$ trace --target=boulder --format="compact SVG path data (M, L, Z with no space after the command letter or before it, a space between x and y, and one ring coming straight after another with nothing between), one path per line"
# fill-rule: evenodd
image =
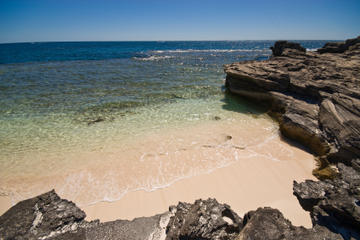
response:
M315 225L312 229L307 229L303 227L299 227L293 226L289 220L285 219L283 215L279 210L266 207L264 208L259 208L255 211L248 212L244 217L244 226L240 234L236 239L239 240L279 240L277 239L296 240L300 239L307 240L325 240L342 239L341 235L334 233L330 231L326 228L319 225Z
M192 204L180 202L176 207L170 207L170 211L175 214L171 218L167 227L167 235L166 240L184 239L193 240L199 239L206 240L234 239L239 233L242 227L242 219L234 212L231 209L227 204L220 204L214 199L201 200L201 199Z
M299 51L305 53L306 51L307 50L298 43L291 42L285 41L277 41L274 45L274 46L270 48L272 50L273 56L281 56L283 53L285 49L291 49Z

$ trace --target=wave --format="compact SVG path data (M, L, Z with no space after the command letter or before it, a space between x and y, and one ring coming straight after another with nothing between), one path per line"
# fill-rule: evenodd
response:
M133 57L134 60L147 61L156 61L160 60L173 58L173 56L150 56L146 57Z
M307 48L306 51L313 52L317 51L319 49L317 48Z
M269 52L272 50L268 49L205 49L201 50L197 49L188 49L180 50L182 49L179 49L175 50L160 50L150 51L153 53L182 53L201 52L205 52L203 53L210 52L226 53L229 52Z

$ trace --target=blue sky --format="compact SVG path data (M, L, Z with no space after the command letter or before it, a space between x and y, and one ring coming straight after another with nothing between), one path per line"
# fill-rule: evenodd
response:
M258 40L267 39L271 40L284 39L345 39L360 35L360 0L305 0L301 1L291 0L132 0L26 0L0 0L0 42L66 41L164 40Z

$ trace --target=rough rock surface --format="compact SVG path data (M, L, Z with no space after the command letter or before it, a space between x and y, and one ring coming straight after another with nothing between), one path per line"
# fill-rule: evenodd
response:
M214 199L210 199L206 200L197 200L194 204L180 203L175 207L170 208L175 214L170 220L169 224L167 227L167 235L166 240L185 239L211 239L215 240L226 239L234 239L239 233L242 226L242 219L225 204L220 204Z
M140 240L146 239L149 240L156 240L165 239L165 229L170 218L170 212L146 218L137 218L132 221L124 220L119 220L111 222L101 223L98 221L89 222L84 220L86 216L84 212L71 202L60 198L54 191L50 191L34 198L22 201L11 208L0 217L0 239L36 239L79 240L83 239L89 240L106 239L110 240L115 239Z
M341 235L332 232L326 228L318 225L316 225L311 229L307 229L303 227L297 227L293 226L289 220L285 219L280 211L276 209L266 207L264 208L260 208L255 211L248 212L244 217L244 227L241 232L236 239L239 240L276 240L280 239L293 240L297 239L310 240L308 239L317 240L325 240L342 239Z
M83 211L76 207L74 203L62 199L53 191L49 192L38 196L37 197L20 202L10 209L0 217L0 238L9 239L39 239L44 238L72 230L76 230L79 226L96 225L96 223L86 223L84 219L86 215Z
M302 207L311 213L312 220L314 224L318 224L326 226L334 232L341 234L345 239L349 239L352 237L360 240L360 172L357 166L359 166L360 160L356 158L353 162L354 167L347 166L341 163L338 164L339 173L339 177L333 180L317 181L308 180L298 184L295 180L293 186L294 194L298 199Z
M231 92L263 102L270 102L273 115L278 118L282 134L307 146L316 154L320 156L326 155L327 159L333 162L345 162L349 165L351 160L360 156L360 42L360 38L356 38L335 45L342 49L335 54L330 53L335 43L328 44L321 50L322 54L315 52L305 52L296 45L285 42L277 42L273 48L273 57L265 61L251 61L235 63L225 66L226 78L226 86Z
M305 52L296 45L285 42L277 42L273 48L273 56L267 61L250 61L231 64L225 66L226 77L226 86L230 92L261 102L267 102L272 115L279 121L281 134L303 144L318 156L319 168L313 173L323 181L307 180L301 183L294 182L293 190L301 205L305 210L309 211L314 225L313 230L327 228L334 234L340 234L343 239L360 239L360 111L360 37L343 42L327 44L316 52ZM337 165L338 174L333 168L329 166L329 162ZM318 239L313 236L307 239ZM293 239L289 235L285 239Z

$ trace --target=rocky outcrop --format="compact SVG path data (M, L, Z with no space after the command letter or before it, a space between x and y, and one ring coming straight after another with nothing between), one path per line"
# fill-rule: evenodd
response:
M285 49L294 49L305 53L306 51L307 50L298 43L296 43L285 41L277 41L274 45L274 46L270 48L272 50L273 56L281 56Z
M360 36L358 37L353 39L349 39L344 42L334 42L326 43L325 46L317 50L320 53L343 53L348 50L352 50L355 48L359 48L360 40Z
M88 223L84 221L86 215L83 211L76 207L74 203L68 201L60 198L54 191L52 191L30 199L20 202L10 209L0 217L0 236L4 239L45 239L52 236L72 230L76 230L79 226L86 227L90 225L96 224L96 222L92 223Z
M89 240L105 239L110 240L114 239L139 240L176 240L180 239L187 240L245 240L252 239L256 240L287 239L330 239L342 239L340 234L334 233L322 226L316 225L311 229L293 226L290 221L284 218L280 211L267 207L246 213L242 220L228 205L218 203L215 199L199 200L192 204L180 202L177 206L170 206L169 212L151 217L138 218L131 221L123 220L101 223L97 221L89 222L85 221L85 213L71 202L60 198L55 192L51 191L37 197L20 202L0 217L0 239L40 239L63 240Z
M244 227L241 232L236 239L239 240L246 240L250 239L263 240L278 240L276 239L296 240L300 239L307 240L327 240L342 239L341 235L332 232L323 226L317 225L310 229L307 229L303 227L296 227L291 224L291 222L284 218L282 214L279 210L266 207L267 208L260 208L255 211L252 211L246 214L245 214L243 223Z
M343 42L327 44L316 52L307 52L299 48L297 44L291 44L283 41L277 42L273 48L273 56L267 61L250 61L231 64L225 66L226 77L226 86L229 91L268 105L270 114L279 121L281 133L287 137L301 143L310 149L317 157L319 168L313 172L321 181L307 180L301 183L294 182L293 190L301 205L305 210L309 211L314 225L313 230L320 228L325 231L323 238L338 239L330 234L339 234L344 239L360 239L360 130L360 37ZM292 239L291 235L286 235L285 239ZM329 165L329 163L336 164L336 168ZM317 239L313 235L307 239Z
M294 182L294 194L298 199L302 207L310 213L314 224L319 224L328 227L331 231L339 233L346 239L352 239L350 238L360 239L360 172L358 168L360 160L358 159L353 160L353 167L347 166L341 163L338 163L339 175L335 180L316 181L308 180L301 183Z
M137 218L132 221L124 220L119 220L111 222L101 223L98 221L89 222L85 220L86 214L73 203L60 198L54 191L50 191L34 198L22 201L11 208L0 217L0 239L27 239L80 240L117 239L138 240L149 239L147 240L165 239L165 229L170 218L169 213L166 213L146 218Z
M345 162L349 165L351 160L360 156L360 71L360 38L348 40L344 43L337 43L343 51L339 54L330 54L328 49L336 43L326 44L322 51L323 55L316 52L306 52L296 44L292 44L283 41L277 42L273 48L273 57L265 61L251 61L235 63L225 66L226 78L226 86L230 92L237 94L262 102L269 103L273 115L279 120L281 133L285 136L295 140L310 148L316 154L320 156L326 156L326 159L332 162Z
M239 233L242 227L242 219L225 204L220 204L214 199L210 199L206 200L197 200L194 204L184 203L180 203L175 207L171 207L170 209L175 215L171 217L169 224L167 227L167 235L166 240L189 239L217 240L226 239L234 239Z

